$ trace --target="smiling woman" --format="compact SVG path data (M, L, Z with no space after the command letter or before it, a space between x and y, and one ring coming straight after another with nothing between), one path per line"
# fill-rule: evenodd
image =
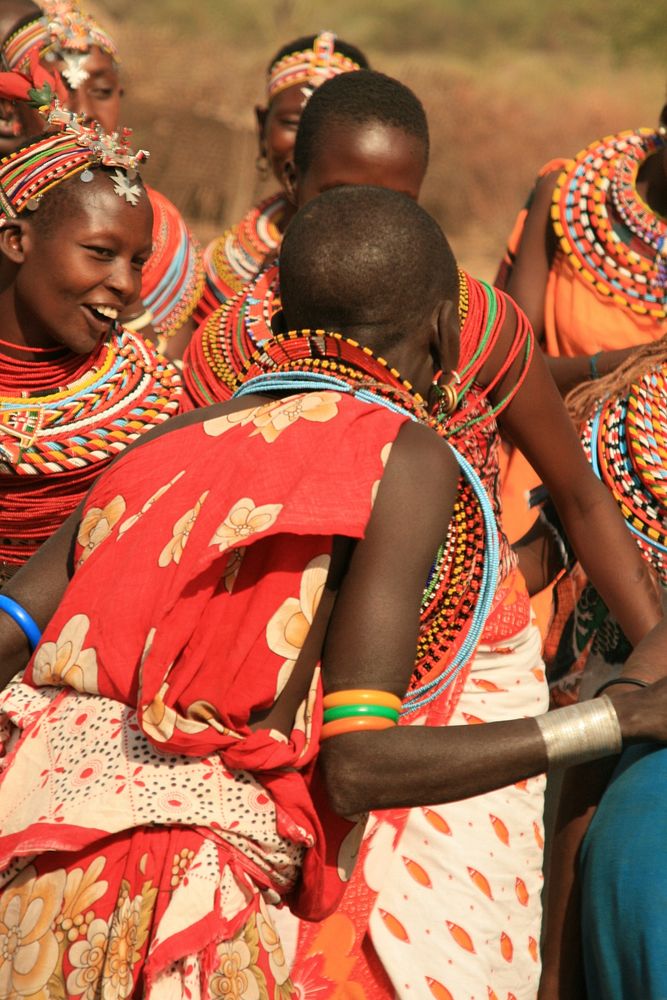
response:
M125 445L178 410L181 391L177 372L152 352L137 335L119 326L118 317L139 294L143 266L151 253L152 209L136 168L146 154L133 154L126 142L57 107L48 117L51 130L0 161L0 479L0 582L10 576L75 508L98 473Z

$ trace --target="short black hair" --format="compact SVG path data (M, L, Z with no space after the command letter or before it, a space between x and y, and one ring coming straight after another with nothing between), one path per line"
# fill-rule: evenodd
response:
M78 212L82 197L86 192L88 185L81 180L81 174L76 174L47 191L39 200L37 208L33 211L26 209L21 212L21 218L30 220L41 234L48 237L68 218L74 217ZM117 168L110 168L95 164L91 164L88 169L92 170L95 176L105 173L109 178ZM138 185L143 190L145 185L137 174L131 183Z
M272 58L267 68L269 74L277 62L289 55L311 49L319 35L313 33L312 35L302 36L282 46ZM335 36L334 45L334 50L358 64L362 68L369 68L369 63L367 57L359 48Z
M280 251L280 285L284 321L290 329L321 328L342 333L351 332L372 350L385 350L410 334L438 304L446 299L458 301L458 273L455 258L438 223L409 196L383 188L359 185L338 187L322 194L302 207L288 226Z
M326 141L326 133L333 124L362 126L375 123L400 129L417 140L424 148L424 166L428 164L429 148L429 130L425 111L420 101L410 89L399 81L382 73L370 70L360 70L342 74L327 81L318 88L309 99L302 113L295 142L294 157L295 164L302 175L307 172L317 151Z

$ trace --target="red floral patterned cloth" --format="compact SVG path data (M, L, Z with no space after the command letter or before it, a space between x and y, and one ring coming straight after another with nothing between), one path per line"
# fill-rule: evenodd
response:
M0 912L0 996L145 997L291 996L293 987L265 904L287 898L301 916L317 919L335 908L350 872L361 830L328 814L312 773L322 715L319 670L288 734L248 726L252 713L271 707L290 676L325 586L333 535L362 538L388 452L405 418L332 391L294 397L180 428L130 452L99 479L87 501L74 554L75 574L22 680L14 681L0 699Z

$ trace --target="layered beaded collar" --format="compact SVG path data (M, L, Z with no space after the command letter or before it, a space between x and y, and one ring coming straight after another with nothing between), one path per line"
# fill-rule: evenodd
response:
M611 397L603 402L582 430L582 443L595 473L611 492L646 558L658 573L663 586L667 584L667 363L653 367L640 378L624 397Z
M551 216L561 249L578 274L601 294L634 312L662 319L667 315L667 221L653 212L637 193L636 184L639 171L649 156L663 149L667 140L660 133L647 129L626 131L593 143L576 156L560 174L554 191Z

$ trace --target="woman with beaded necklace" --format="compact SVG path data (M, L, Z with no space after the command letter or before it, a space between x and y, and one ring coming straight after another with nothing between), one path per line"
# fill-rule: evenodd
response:
M543 167L526 208L519 214L495 283L509 293L526 312L563 395L579 384L612 372L629 357L635 346L660 339L667 331L667 160L664 126L620 132L592 143L571 159L554 159ZM504 503L513 536L522 534L530 521L525 505L525 495L539 480L518 450L509 449L503 487Z
M86 125L70 112L55 108L48 117L51 130L0 161L0 575L5 581L74 510L101 469L131 441L178 411L181 392L179 374L117 320L138 291L143 266L150 254L151 209L137 170L144 154L133 154L125 139L106 135L99 126Z
M5 40L2 50L8 69L34 77L45 71L56 78L61 98L66 107L90 121L98 121L108 133L118 128L122 91L115 43L106 31L89 15L84 12L77 0L43 0L39 6L33 3L34 13L23 18ZM204 275L200 249L178 210L164 195L152 188L147 188L153 211L153 252L144 269L140 298L128 305L124 317L125 325L156 342L160 350L170 359L179 359L194 329L192 314L203 288Z
M240 221L210 243L204 252L206 286L195 317L200 322L243 287L277 253L283 233L296 208L285 194L284 164L292 158L298 123L309 94L324 81L340 74L368 67L367 59L360 50L338 38L332 32L323 32L318 35L298 38L281 47L269 64L266 85L266 107L256 107L259 144L257 167L262 176L272 174L283 189L252 208Z
M381 814L369 825L364 864L359 865L341 912L322 933L302 924L299 964L294 974L306 981L315 963L324 980L353 978L363 997L390 989L418 991L428 977L442 983L437 971L450 961L467 988L534 998L539 974L542 802L542 782L534 781L495 795L431 810L428 817L416 810L392 816ZM584 562L637 640L662 617L644 563L626 534L613 503L592 477L561 401L540 356L533 356L529 324L506 295L462 272L459 293L461 340L458 375L447 369L438 382L440 397L435 409L442 430L480 473L498 514L498 422L525 448L550 481ZM428 126L421 102L399 82L368 70L328 80L308 101L300 123L291 178L296 202L303 207L325 189L373 183L418 198L428 159ZM500 531L500 583L490 618L467 677L429 710L432 724L467 723L539 713L547 704L539 633L533 624L526 588L504 534ZM279 283L277 269L269 267L198 329L186 355L184 377L192 397L200 403L227 397L243 383L250 357L271 359L271 343L278 325ZM458 933L471 906L493 930L485 936ZM413 927L402 947L381 913L391 913L404 928ZM425 908L413 872L425 871L434 890ZM624 581L605 556L614 548L624 554ZM456 832L439 852L431 837L435 827ZM471 869L497 888L487 896ZM497 851L498 843L524 846L522 851ZM456 930L443 938L440 929L448 920ZM588 518L595 510L598 519L592 530ZM438 940L433 949L416 943ZM404 865L408 856L417 867Z

